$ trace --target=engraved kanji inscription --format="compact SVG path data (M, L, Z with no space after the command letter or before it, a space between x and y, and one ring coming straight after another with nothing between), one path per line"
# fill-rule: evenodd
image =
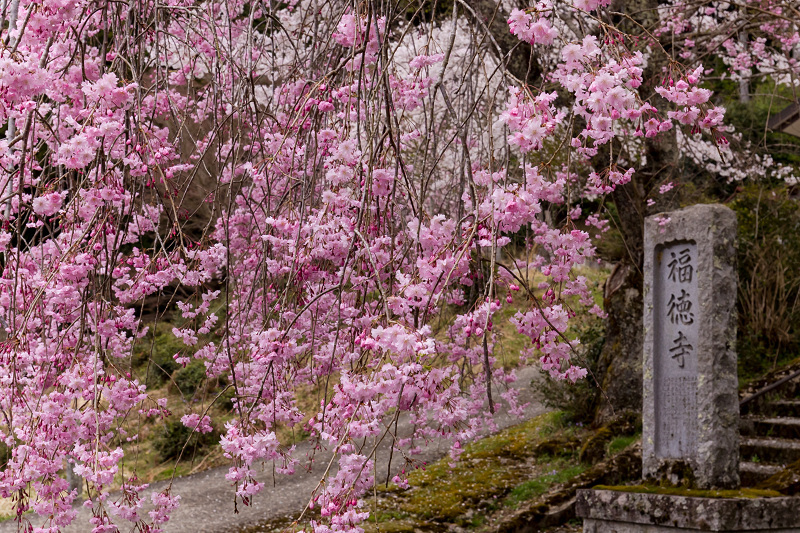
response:
M694 321L694 314L692 310L692 301L690 295L685 290L681 289L679 294L671 294L667 305L668 307L667 314L670 320L674 324L691 325Z
M678 337L672 341L672 346L669 350L672 359L675 360L680 368L684 368L687 356L691 356L694 348L688 341L687 337L683 333L682 331L678 331Z
M702 307L698 292L697 246L694 242L683 241L664 244L657 256L653 299L655 338L654 358L655 428L654 442L656 457L681 459L693 457L696 452L697 438L697 388L698 384L697 373L700 345L698 341Z
M669 274L668 276L671 281L683 283L692 281L693 272L694 268L691 262L691 256L689 248L684 248L678 252L670 252L671 261L668 264Z

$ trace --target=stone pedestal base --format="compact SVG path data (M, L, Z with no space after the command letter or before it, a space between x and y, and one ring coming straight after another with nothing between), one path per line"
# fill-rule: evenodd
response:
M706 498L601 490L579 490L577 494L576 509L577 516L584 519L584 533L676 533L680 531L701 531L747 533L800 533L800 498L790 497L764 498Z

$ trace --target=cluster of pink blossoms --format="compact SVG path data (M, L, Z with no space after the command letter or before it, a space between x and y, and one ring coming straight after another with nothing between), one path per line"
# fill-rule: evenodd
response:
M522 40L531 44L552 45L559 32L552 27L551 23L548 16L553 10L552 2L548 0L539 1L530 11L524 11L517 9L513 10L508 21L510 32Z
M145 425L173 416L194 433L220 432L220 446L231 464L227 477L238 500L247 504L265 490L261 465L271 461L278 473L290 475L303 460L279 435L287 428L302 428L337 457L309 503L322 511L313 530L359 533L368 512L362 498L373 485L377 442L391 440L396 460L389 475L404 487L421 440L448 439L453 461L478 434L494 427L491 416L498 408L520 413L513 370L504 369L497 349L503 308L514 306L512 322L551 377L575 381L586 374L572 359L580 343L564 335L580 311L604 315L592 300L589 281L575 270L596 259L589 232L577 227L580 197L608 194L633 178L634 162L592 172L587 161L611 141L656 137L679 125L699 133L720 130L723 112L700 84L701 67L655 89L670 106L660 110L639 96L646 54L596 36L590 12L610 5L608 0L576 0L566 6L545 1L511 14L508 31L557 59L548 79L562 88L513 87L491 99L463 85L475 72L451 74L466 53L460 23L453 22L448 34L424 43L382 18L331 2L322 7L298 0L268 7L244 0L210 0L201 11L192 0L171 0L158 6L171 14L161 18L147 2L97 10L95 1L20 0L16 24L0 54L0 117L9 133L0 143L0 320L6 336L0 352L0 437L12 455L0 477L0 496L14 498L20 527L53 533L74 522L79 491L70 488L62 472L68 467L81 479L92 532L161 531L181 498L170 489L154 493L124 463ZM152 316L162 318L167 305L174 324L166 330L181 345L172 358L180 366L201 365L207 379L231 391L232 419L215 428L213 397L169 405L140 382L133 356L148 352ZM560 9L585 18L586 35L569 36ZM524 237L540 253L520 263L512 244ZM298 388L316 391L319 404L309 408L299 399ZM409 420L407 433L393 434L389 421ZM602 230L608 222L589 214L585 222ZM480 94L472 108L454 96ZM547 221L554 210L567 213L562 222Z

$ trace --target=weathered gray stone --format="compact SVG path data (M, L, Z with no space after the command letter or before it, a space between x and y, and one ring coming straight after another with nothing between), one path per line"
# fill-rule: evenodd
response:
M736 217L730 209L718 205L701 205L665 214L672 220L664 227L652 216L645 223L644 288L643 477L669 480L702 488L736 488L739 483L739 411L735 349L736 325L735 305L737 286L735 263ZM686 531L800 533L799 499L791 497L763 498L703 498L677 495L603 490L580 490L576 500L576 515L584 519L584 533L668 533Z
M739 415L737 389L738 384L735 348L737 275L735 265L736 216L729 208L719 205L698 205L661 215L670 217L670 222L662 227L656 217L649 217L645 222L644 295L643 469L645 478L666 478L673 482L687 482L700 488L734 488L739 486Z
M685 531L744 532L755 533L768 531L772 533L800 532L800 516L797 512L797 498L787 497L765 498L705 498L660 494L638 493L604 490L579 490L576 501L576 515L584 518L584 533L653 533Z
M676 533L682 531L699 531L695 529L686 529L661 526L632 524L622 522L602 521L598 520L586 519L584 522L584 527L583 531L586 533ZM793 528L782 528L780 529L769 529L747 530L746 533L795 533L800 530ZM745 530L729 532L732 533L745 533Z

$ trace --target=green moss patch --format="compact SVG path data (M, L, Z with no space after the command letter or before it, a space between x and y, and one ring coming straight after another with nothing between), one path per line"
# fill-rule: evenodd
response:
M573 497L577 489L590 487L597 483L621 483L641 477L641 454L633 436L623 440L619 437L612 439L611 449L623 448L622 452L602 463L592 466L578 460L579 445L593 433L587 429L566 423L567 417L561 412L550 412L467 445L459 460L451 466L449 457L409 473L409 489L402 489L393 484L376 487L375 497L365 497L366 508L372 512L369 520L361 525L367 533L409 533L423 531L431 533L447 533L455 530L482 533L501 530L509 531L546 521L568 519L567 514L560 518L560 506ZM287 528L298 531L307 525L307 515L299 525L288 517L248 531L282 531ZM567 449L557 449L556 442L561 444Z
M766 490L777 491L784 495L796 496L800 491L800 460L792 463L776 474L758 484L756 488Z
M617 437L610 441L608 445L608 455L614 455L622 451L630 445L637 441L641 436L637 434L635 435L627 436L623 436Z
M467 510L479 506L480 502L491 502L497 500L520 485L523 479L528 479L536 468L536 464L526 464L534 455L534 449L538 443L562 426L561 415L557 413L547 413L519 425L510 428L466 446L460 459L452 468L446 459L410 473L408 480L413 489L398 495L397 508L410 515L440 522L451 522L466 525L472 522L472 516L464 516ZM542 469L551 465L549 460L537 469ZM519 489L518 498L524 493L525 489Z
M453 525L482 532L500 514L511 512L537 498L555 486L574 479L590 467L577 461L577 452L580 442L588 431L566 423L566 418L562 412L550 412L467 445L458 462L451 466L447 458L421 469L416 470L409 475L410 490L402 491L394 486L379 491L377 521L365 525L366 531L406 531L413 528L429 531L444 531ZM557 451L548 444L563 443ZM390 514L382 510L393 510Z
M561 469L555 469L545 474L535 477L516 486L511 491L504 499L503 504L512 508L516 508L523 502L530 500L543 494L555 484L563 483L581 474L587 469L587 465L579 464L565 465L561 463Z

